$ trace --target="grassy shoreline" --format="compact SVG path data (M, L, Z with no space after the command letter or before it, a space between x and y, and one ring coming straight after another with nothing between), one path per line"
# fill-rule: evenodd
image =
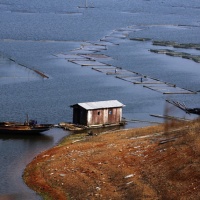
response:
M185 198L194 199L200 195L199 189L200 177L199 165L200 161L200 137L198 133L200 132L200 120L195 120L191 122L180 123L172 121L162 125L124 130L120 130L94 136L81 135L72 135L66 138L58 145L38 155L26 168L23 175L24 180L28 186L40 194L45 199L118 199L170 199Z

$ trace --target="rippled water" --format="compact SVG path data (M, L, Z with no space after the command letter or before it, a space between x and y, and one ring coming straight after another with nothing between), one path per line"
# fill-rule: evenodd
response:
M60 54L70 54L87 42L98 43L107 36L113 35L115 31L129 27L135 27L132 31L127 33L125 38L115 37L109 40L119 45L106 45L106 50L102 50L98 53L107 55L113 58L103 61L108 64L128 70L138 72L157 79L175 84L179 87L195 91L200 90L200 63L178 57L173 57L162 54L156 54L149 51L151 49L157 49L166 48L199 56L199 50L193 49L176 49L172 47L164 47L151 45L153 40L166 41L173 41L179 43L191 43L200 44L200 13L199 0L187 1L171 0L167 1L155 0L132 1L104 0L88 0L88 8L79 8L85 5L85 1L75 0L66 1L62 0L45 0L41 1L35 0L30 1L20 0L0 0L0 97L0 121L23 121L27 112L31 118L43 123L58 123L64 121L71 121L72 111L69 106L78 102L94 101L116 99L127 105L123 110L124 118L162 122L162 119L155 119L149 114L162 114L166 106L165 99L174 99L182 102L191 107L199 107L199 93L187 95L182 94L167 95L144 88L140 85L135 85L98 72L88 67L83 67L58 56ZM39 136L24 138L25 137L0 136L1 167L0 198L6 196L12 199L27 199L27 195L32 198L39 199L39 197L26 187L21 178L24 166L39 152L52 146L68 133L61 130L54 129ZM190 116L177 109L169 107L170 114L193 119L196 116ZM131 40L128 38L148 38L151 40L143 42ZM50 78L44 79L33 70L39 70ZM134 127L148 124L141 124L129 123L126 127Z

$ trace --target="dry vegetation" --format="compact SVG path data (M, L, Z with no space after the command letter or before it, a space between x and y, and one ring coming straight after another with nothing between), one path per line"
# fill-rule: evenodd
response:
M126 130L103 134L95 136L72 135L64 141L58 146L44 152L35 158L27 167L24 173L24 180L31 188L42 194L45 199L75 199L79 200L86 199L106 199L104 200L112 199L116 200L143 199L199 199L200 193L200 120L195 121L182 123L169 122L164 125L137 129Z

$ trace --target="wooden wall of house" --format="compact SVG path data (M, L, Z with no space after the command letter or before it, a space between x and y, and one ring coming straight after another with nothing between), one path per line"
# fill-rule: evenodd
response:
M109 108L108 111L108 121L107 119L108 124L113 124L117 123L116 124L121 122L122 114L122 108Z
M94 125L112 124L117 124L121 122L122 114L122 108L111 108L107 109L103 109L93 110L88 111L88 124L89 126Z
M104 124L104 111L103 109L100 109L96 110L92 110L88 111L88 123L89 127L91 125L97 125Z
M76 124L87 125L87 115L88 111L83 108L79 106L74 106L73 109L73 123Z
M77 105L73 107L73 123L75 124L79 124L88 126L97 125L115 124L119 124L121 122L122 116L122 108L107 108L103 109L87 110L83 108L78 105Z

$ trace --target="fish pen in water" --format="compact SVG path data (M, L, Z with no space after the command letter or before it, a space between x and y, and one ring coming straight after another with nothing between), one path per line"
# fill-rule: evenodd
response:
M124 41L127 38L129 33L139 30L137 26L128 26L130 27L123 28L116 30L112 31L111 34L104 37L97 42L87 42L81 45L81 47L70 51L70 54L59 54L54 56L65 59L68 61L83 67L90 67L94 70L108 75L114 76L119 79L129 82L133 84L139 84L148 89L165 94L196 94L197 92L192 90L179 87L175 84L164 81L136 72L123 69L120 67L113 66L109 64L106 64L106 61L112 59L112 58L101 52L106 51L108 46L118 45Z

